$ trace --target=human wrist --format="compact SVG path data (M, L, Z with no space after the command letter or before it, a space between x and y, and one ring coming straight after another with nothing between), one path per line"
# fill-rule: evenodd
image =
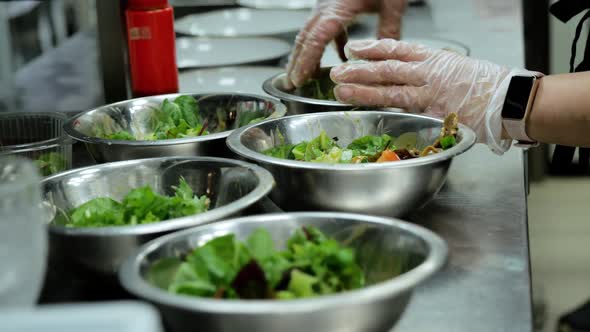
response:
M527 145L533 144L536 140L529 135L528 123L534 106L539 84L543 75L542 73L530 71L522 69L512 69L498 86L495 96L495 102L491 103L494 108L488 111L488 119L492 119L487 122L488 129L495 130L489 134L492 145L488 144L493 151L500 154L506 151L511 145L514 140ZM526 89L528 82L525 77L537 77L532 81L530 90ZM523 112L520 118L512 118L519 112ZM515 112L514 106L525 108ZM518 81L514 83L515 77L519 77ZM503 114L508 111L508 118ZM508 97L511 101L506 101ZM495 127L500 125L500 129ZM523 101L527 103L522 104Z

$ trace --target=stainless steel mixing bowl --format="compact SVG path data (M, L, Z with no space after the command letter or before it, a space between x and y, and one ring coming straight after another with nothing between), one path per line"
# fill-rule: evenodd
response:
M158 236L177 230L208 223L236 215L267 195L275 184L271 174L258 166L239 161L207 157L165 157L104 164L68 171L46 179L42 182L44 205L48 213L48 221L53 221L55 217L94 198L106 196L120 201L131 189L148 185L157 192L170 195L174 193L171 186L177 185L180 177L183 176L197 195L206 195L212 200L209 211L193 216L175 219L149 224L130 226L117 226L97 228L80 228L66 227L52 223L49 225L50 253L54 265L80 275L91 274L105 276L114 276L120 264L125 258L142 244Z
M209 156L226 157L230 155L225 145L225 139L237 125L239 114L246 111L260 111L267 117L276 118L284 116L286 112L286 107L274 98L249 94L171 94L146 97L129 100L107 105L82 113L68 121L64 127L66 133L76 140L83 142L94 159L98 162L108 162L169 156ZM150 114L166 99L172 100L181 95L191 95L199 101L199 108L201 116L209 120L209 130L214 130L212 134L197 137L151 141L137 141L111 140L99 138L99 132L111 133L121 130L126 130L134 134L145 134L150 132L152 128ZM218 127L218 113L226 116L226 130L217 132L213 129Z
M230 220L175 233L155 240L142 247L139 252L124 263L118 276L124 288L136 296L154 303L159 307L170 330L175 332L199 330L203 331L312 332L338 331L343 332L378 332L389 331L401 316L415 287L436 273L445 263L448 251L443 239L424 228L397 220L354 214L310 212L262 215ZM153 262L161 258L181 255L215 237L231 233L235 234L239 240L245 240L253 230L262 227L269 231L278 246L283 247L290 236L298 227L312 225L342 243L355 249L358 261L365 273L367 286L361 289L332 295L296 300L228 300L178 296L153 286L146 281L146 273Z
M268 79L263 84L263 90L270 95L280 99L287 107L289 115L321 112L334 111L345 111L367 109L364 107L360 107L348 104L344 104L337 101L316 99L306 96L301 89L297 89L293 90L286 87L286 73L280 73ZM319 77L323 80L329 80L329 75L331 67L325 67L320 69Z
M445 181L448 169L453 158L469 149L475 142L475 133L461 124L457 145L443 152L425 157L397 162L361 164L327 164L286 160L267 156L259 153L284 142L294 144L304 141L309 141L319 135L322 129L331 137L337 137L340 146L347 146L352 140L368 134L380 135L385 133L396 137L403 133L410 132L418 132L418 145L422 147L432 144L439 135L442 124L441 120L412 114L377 111L318 113L285 117L280 119L267 121L237 130L227 140L228 147L237 154L266 168L272 173L277 184L270 197L281 208L288 211L319 210L353 212L394 217L401 216L426 204L440 189Z

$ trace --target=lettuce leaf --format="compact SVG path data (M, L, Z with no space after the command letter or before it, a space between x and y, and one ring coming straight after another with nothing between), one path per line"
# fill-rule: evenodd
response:
M68 212L66 219L65 226L74 227L97 227L131 225L145 224L202 213L208 209L210 201L206 196L197 197L183 177L179 179L179 187L174 187L175 195L171 197L161 195L155 192L148 186L133 189L119 202L107 197L95 198Z
M254 230L245 242L241 242L231 233L213 239L195 249L182 260L175 258L165 258L153 264L148 270L148 280L154 285L175 294L232 299L232 298L253 299L288 299L317 296L359 288L364 286L365 281L363 272L357 263L354 250L342 246L336 241L327 237L315 227L304 227L296 231L287 242L287 249L282 251L276 249L269 232L261 228Z

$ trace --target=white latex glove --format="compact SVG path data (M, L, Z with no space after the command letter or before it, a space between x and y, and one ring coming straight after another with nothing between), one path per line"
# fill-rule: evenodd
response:
M347 63L334 67L331 72L331 79L336 82L335 95L340 102L358 105L397 107L412 112L443 118L451 112L456 112L461 122L470 127L477 133L478 142L487 144L494 152L500 154L509 149L512 140L502 139L502 122L501 113L511 76L532 73L522 69L512 69L486 61L473 59L450 51L434 50L421 45L402 42L391 39L378 40L352 41L346 45L347 57L351 60L370 60L367 62Z
M345 32L346 27L359 14L365 12L379 12L378 38L400 38L401 19L407 5L407 0L319 0L311 17L297 36L292 54L287 69L289 83L298 87L304 84L315 72L319 65L326 46L333 40L337 42L337 47L342 48L347 40Z

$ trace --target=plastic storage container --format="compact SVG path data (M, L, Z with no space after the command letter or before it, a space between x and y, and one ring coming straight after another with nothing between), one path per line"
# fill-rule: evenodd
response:
M45 220L41 206L41 192L40 177L34 164L29 160L12 156L0 156L0 310L7 308L21 308L32 307L37 301L44 279L47 254L47 232ZM3 319L0 319L0 327L3 323Z
M58 113L0 113L0 156L5 155L16 155L28 158L34 161L38 165L41 176L48 176L71 168L72 160L72 147L73 141L63 132L63 125L67 119L65 115Z

